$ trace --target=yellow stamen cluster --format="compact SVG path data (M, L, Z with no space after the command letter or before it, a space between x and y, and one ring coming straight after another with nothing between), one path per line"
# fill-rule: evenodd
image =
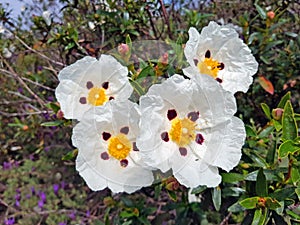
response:
M89 90L88 97L87 99L89 104L96 106L102 105L109 100L105 92L105 90L104 88L94 87Z
M196 134L195 132L196 128L196 123L187 118L179 119L180 118L176 118L172 120L172 124L169 133L171 140L181 147L187 146L190 142L195 140Z
M221 70L220 65L220 63L218 61L214 60L211 58L205 58L204 61L200 62L198 62L197 66L201 74L206 74L212 76L213 78L217 78L219 70Z
M121 133L122 134L119 134L110 138L109 140L108 147L108 151L109 155L113 157L118 160L121 160L126 158L129 154L132 148L132 144L125 135Z

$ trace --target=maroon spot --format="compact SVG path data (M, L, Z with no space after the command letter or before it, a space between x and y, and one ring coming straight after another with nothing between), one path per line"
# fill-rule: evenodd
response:
M169 137L167 132L163 132L161 135L161 139L166 142L170 141L169 140Z
M102 152L104 153L101 153L100 157L102 158L100 159L107 160L109 159L109 156L107 152Z
M139 151L139 150L136 145L136 142L133 142L133 151Z
M223 70L225 66L224 63L220 63L217 67L219 70Z
M187 154L187 149L183 147L181 147L180 146L179 151L182 156L186 156Z
M120 133L122 133L126 135L127 135L129 131L129 127L127 126L124 127L120 129Z
M215 80L220 83L224 82L222 80L222 79L217 77Z
M211 57L211 53L210 50L207 50L205 54L205 58L210 58Z
M170 121L176 117L177 115L177 113L175 109L170 109L169 111L168 109L167 116Z
M91 81L88 81L86 84L87 89L89 89L93 88L94 85L93 84Z
M189 112L187 116L191 121L195 122L199 117L199 112L191 112L190 113Z
M114 98L115 97L111 96L110 95L109 100L113 100Z
M86 104L87 102L86 97L81 97L79 100L80 103L82 104Z
M127 167L128 164L128 160L127 159L123 159L120 161L120 165L123 167Z
M102 85L102 86L104 89L108 89L109 85L109 82L104 82Z
M197 143L201 145L202 145L204 141L204 136L203 138L202 134L198 133L196 136L196 140L195 138L196 143Z
M199 61L197 60L199 59L197 59L192 60L194 61L195 66L197 66Z
M103 140L107 141L111 136L111 134L106 132L103 132L102 135Z

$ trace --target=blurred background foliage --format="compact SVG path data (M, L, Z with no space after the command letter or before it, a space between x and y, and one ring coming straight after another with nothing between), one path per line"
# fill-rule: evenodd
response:
M0 224L36 224L174 224L300 224L300 167L299 163L300 141L299 134L300 90L300 5L298 0L230 1L178 1L146 0L142 1L86 0L34 0L26 5L18 18L12 17L10 5L0 3L0 80L1 84L0 119L1 128L0 137ZM63 119L53 93L58 83L57 74L64 67L87 55L97 56L110 50L122 62L127 65L136 80L133 84L143 88L136 93L137 97L146 90L144 80L148 77L155 79L178 72L185 66L182 49L188 38L187 29L194 25L199 31L212 20L222 24L230 24L251 49L259 64L259 71L254 77L254 82L247 93L237 93L238 115L246 124L247 138L240 163L231 173L221 173L224 181L216 188L198 187L192 191L193 195L172 177L159 179L154 185L131 195L123 194L112 195L109 190L91 192L75 171L74 160L77 155L70 142L72 122ZM154 40L167 42L171 47L151 61L139 59L132 53L123 55L118 46L125 43L130 46L140 40Z

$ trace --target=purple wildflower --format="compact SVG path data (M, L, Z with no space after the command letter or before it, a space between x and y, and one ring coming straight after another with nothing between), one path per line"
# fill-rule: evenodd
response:
M4 220L4 225L14 225L15 223L15 219L12 217Z
M35 195L35 189L32 185L31 190L32 195Z
M63 222L61 222L57 225L67 225L67 223Z
M86 217L89 218L90 216L91 215L89 210L87 210L86 213Z
M70 219L75 220L76 218L76 212L75 211L71 211L73 212L69 213L69 215L68 215Z
M41 210L42 208L43 210L44 202L43 200L39 200L38 202L38 206Z
M8 170L12 168L12 164L9 162L3 162L3 170Z
M20 87L17 89L19 93L23 93L23 88Z
M45 203L46 201L46 194L44 192L40 191L39 194L40 199Z
M53 190L56 196L57 195L58 195L59 188L59 184L53 184Z
M66 186L65 182L63 180L61 183L61 189L63 189L64 190Z

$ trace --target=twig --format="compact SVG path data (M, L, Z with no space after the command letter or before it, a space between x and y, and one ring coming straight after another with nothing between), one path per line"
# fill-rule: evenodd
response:
M27 78L22 77L23 80L33 84L37 86L41 87L47 90L54 92L56 90L54 89L49 87L41 84L37 82L31 80Z
M223 220L220 224L220 225L224 225L228 224L229 218L231 217L232 213L233 212L229 212L229 213Z
M14 78L19 81L28 92L35 98L42 107L46 104L40 97L33 92L23 80L14 70L5 59L1 54L0 56L1 60L2 60L7 67L8 67L9 71Z
M37 54L43 58L57 65L62 66L66 66L63 63L55 61L56 60L53 60L47 56L36 50L27 45L23 40L16 35L14 33L14 36L24 47L33 52Z
M23 116L36 115L49 113L53 113L53 111L49 111L46 110L42 111L35 112L19 113L9 113L1 111L0 110L0 114L4 115L2 116L10 117Z
M162 0L159 0L160 3L162 8L163 16L165 20L165 22L167 25L168 33L170 38L172 39L172 35L170 27L170 24L169 17L164 4Z

